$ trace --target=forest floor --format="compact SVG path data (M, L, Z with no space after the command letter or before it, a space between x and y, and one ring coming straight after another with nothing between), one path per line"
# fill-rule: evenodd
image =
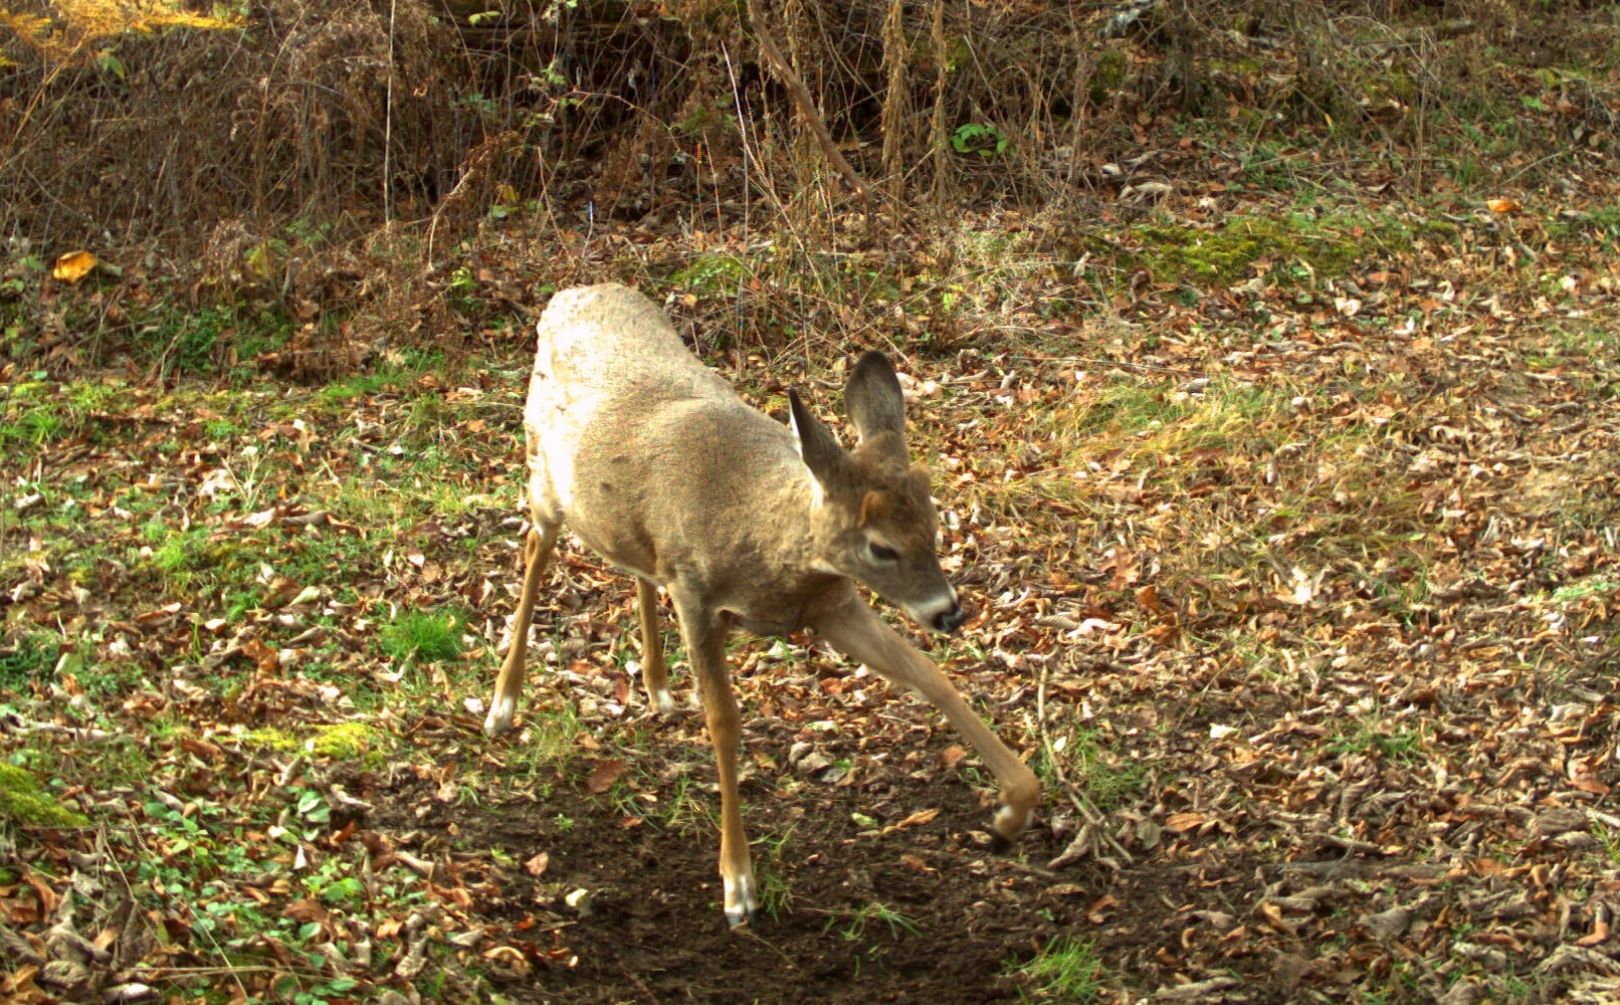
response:
M526 323L489 337L466 358L389 351L367 372L311 387L237 368L207 380L154 381L138 368L68 377L19 372L0 394L0 615L0 987L12 1000L677 1002L1596 1002L1620 997L1620 620L1620 223L1614 191L1586 178L1580 197L1460 187L1417 204L1364 187L1262 194L1211 174L1109 232L1117 280L1097 299L1078 260L1059 264L1019 243L1042 221L967 213L960 224L974 283L950 288L962 326L929 334L869 301L871 344L901 349L915 450L933 466L947 569L974 611L961 634L918 638L1047 785L1040 819L1007 855L990 851L991 785L934 711L804 637L736 640L731 652L745 718L743 799L768 911L757 928L728 932L719 907L712 756L697 713L651 718L638 688L632 584L567 540L541 594L519 731L491 741L479 729L520 580L519 414L531 348ZM818 415L837 415L835 355L818 353L808 376L766 367L745 352L709 356L749 399L781 418L787 386L802 385ZM694 279L672 302L682 317L715 296ZM679 699L691 692L675 632L667 630ZM705 254L747 256L719 230Z

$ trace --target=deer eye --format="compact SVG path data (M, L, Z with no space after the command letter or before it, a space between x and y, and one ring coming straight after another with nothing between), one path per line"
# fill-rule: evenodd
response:
M868 542L868 548L872 557L877 560L887 562L899 561L899 552L887 546L874 542Z

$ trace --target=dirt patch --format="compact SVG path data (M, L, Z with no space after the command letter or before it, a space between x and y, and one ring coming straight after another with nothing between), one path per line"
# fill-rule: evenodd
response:
M673 827L624 810L624 801L586 791L574 770L530 794L455 804L427 776L358 774L346 784L376 807L364 824L393 845L447 865L472 895L463 919L484 929L483 960L523 959L522 965L477 967L488 986L515 1002L883 1002L972 1003L1020 1001L1028 983L1008 970L1062 935L1093 942L1109 973L1131 972L1152 988L1177 983L1178 964L1200 921L1250 912L1268 880L1255 863L1228 862L1214 849L1205 862L1141 860L1117 871L1089 860L1049 869L1067 841L1041 820L1008 855L990 850L988 799L951 772L916 770L916 763L937 764L952 739L942 732L919 745L919 757L853 785L792 785L792 773L756 772L742 787L758 872L774 911L752 930L727 931L721 911L715 824L704 816ZM705 790L692 795L704 813L713 813L712 764L694 757L704 744L700 727L679 726L649 743L632 770L661 778L666 801L684 778ZM1274 951L1226 954L1245 1001L1287 1001L1291 985L1274 980L1280 964ZM750 745L757 754L781 755L793 737L781 723L760 723ZM899 820L928 807L940 810L931 820L885 834L872 820ZM1294 982L1306 967L1301 956L1293 962Z

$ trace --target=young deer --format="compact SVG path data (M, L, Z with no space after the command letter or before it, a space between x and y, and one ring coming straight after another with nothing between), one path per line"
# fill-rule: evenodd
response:
M790 391L792 432L742 402L728 383L689 353L662 312L644 296L621 285L598 285L555 295L537 325L537 352L524 415L531 529L525 543L526 568L510 649L500 672L484 730L492 737L510 728L524 672L525 649L536 592L563 523L612 564L638 577L644 686L658 711L673 710L659 634L656 586L669 593L699 689L715 753L721 800L720 871L726 917L733 927L753 919L759 904L737 793L738 707L731 691L724 644L733 624L761 634L783 634L809 625L842 653L933 702L978 751L1003 787L994 832L1009 841L1027 825L1040 794L1036 777L986 726L933 663L884 624L855 592L858 580L929 628L948 633L963 621L962 609L937 560L935 515L925 469L908 461L901 390L887 358L876 351L862 356L846 383L845 404L860 441L848 452Z

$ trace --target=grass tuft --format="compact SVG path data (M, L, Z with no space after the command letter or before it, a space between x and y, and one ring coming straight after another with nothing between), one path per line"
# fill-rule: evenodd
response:
M43 678L51 672L60 654L60 638L48 632L34 632L25 635L9 648L0 650L0 686L9 690L24 686L28 681Z
M440 662L457 658L462 652L461 636L466 626L465 617L456 611L429 612L407 611L399 614L381 631L381 644L384 651L393 661Z
M1066 936L1058 936L1050 941L1036 956L1024 963L1010 965L1007 972L1029 982L1029 991L1034 1001L1074 1003L1086 1003L1095 1000L1099 993L1102 964L1091 943Z

